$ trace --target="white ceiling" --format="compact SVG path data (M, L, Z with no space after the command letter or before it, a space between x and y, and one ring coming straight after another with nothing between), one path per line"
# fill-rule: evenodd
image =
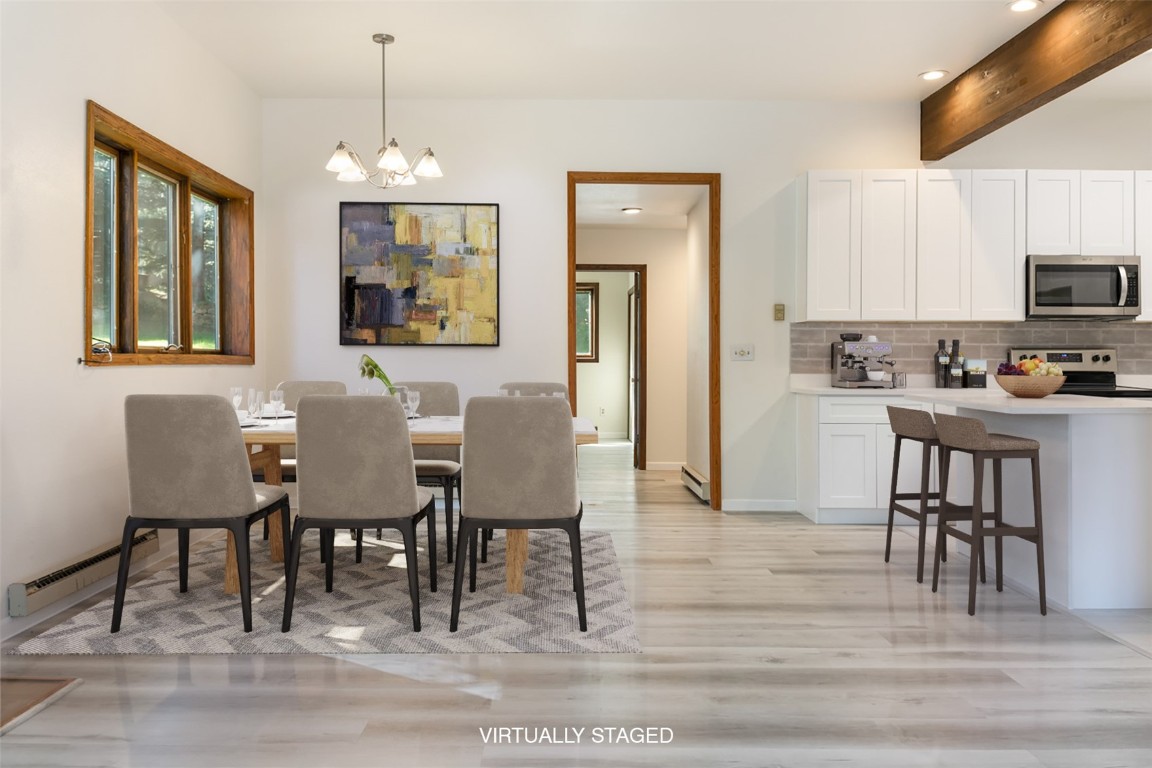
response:
M925 83L915 76L926 69L945 68L956 76L1034 21L1038 15L1011 13L1003 0L423 0L363 2L279 0L170 0L159 4L173 20L261 96L271 98L380 98L380 48L370 37L382 31L397 38L387 51L389 98L608 99L919 101L949 81ZM599 186L583 191L581 205L596 206L602 224L609 210L636 204L652 212L643 226L668 226L695 202L698 190L672 187ZM1146 54L1063 98L1152 100L1152 56Z

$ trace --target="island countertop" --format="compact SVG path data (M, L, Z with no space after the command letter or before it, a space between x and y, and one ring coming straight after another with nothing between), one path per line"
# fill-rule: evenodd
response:
M1055 394L1040 398L1021 398L1012 396L997 388L984 390L925 390L907 391L906 399L920 402L1003 414L1022 415L1113 415L1152 416L1152 398L1113 398Z

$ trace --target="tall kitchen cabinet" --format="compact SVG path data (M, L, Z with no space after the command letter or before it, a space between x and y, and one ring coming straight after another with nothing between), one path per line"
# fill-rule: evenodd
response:
M810 171L798 180L798 233L800 284L804 286L798 316L800 320L915 320L916 312L916 170L851 170L847 171Z
M1028 170L1027 175L1028 194L1027 205L1027 253L1039 255L1133 255L1135 251L1135 172L1129 171Z
M1024 320L1024 281L1026 257L1026 176L1023 170L920 170L917 183L917 318L924 320Z
M1142 274L1142 314L1136 318L1137 321L1152 322L1152 171L1135 171L1134 209L1135 213L1135 254L1141 257Z

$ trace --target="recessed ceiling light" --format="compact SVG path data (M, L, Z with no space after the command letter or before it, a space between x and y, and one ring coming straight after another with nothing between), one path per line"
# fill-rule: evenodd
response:
M1025 12L1034 10L1041 5L1043 0L1014 0L1008 4L1009 10L1016 12Z
M642 209L638 207L626 207L621 209L624 214L631 215L636 215L641 213Z
M945 70L929 70L919 74L920 78L927 81L932 81L941 79L949 73Z

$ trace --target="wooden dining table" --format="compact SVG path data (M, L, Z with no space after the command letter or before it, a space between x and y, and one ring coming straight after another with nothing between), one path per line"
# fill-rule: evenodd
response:
M282 485L281 452L282 446L296 444L296 420L292 415L278 418L264 418L249 426L241 425L244 442L249 448L250 467L263 471L265 485ZM408 420L412 445L463 445L463 416L429 416ZM522 593L524 569L528 558L528 529L508 529L507 533L506 560L506 590L510 593ZM281 512L277 511L270 516L268 522L268 534L271 559L275 562L284 562L286 544L283 540L280 519ZM235 552L235 544L229 532L225 574L225 593L233 594L239 593L239 580ZM598 432L593 422L587 418L573 417L576 445L594 444L598 442Z

